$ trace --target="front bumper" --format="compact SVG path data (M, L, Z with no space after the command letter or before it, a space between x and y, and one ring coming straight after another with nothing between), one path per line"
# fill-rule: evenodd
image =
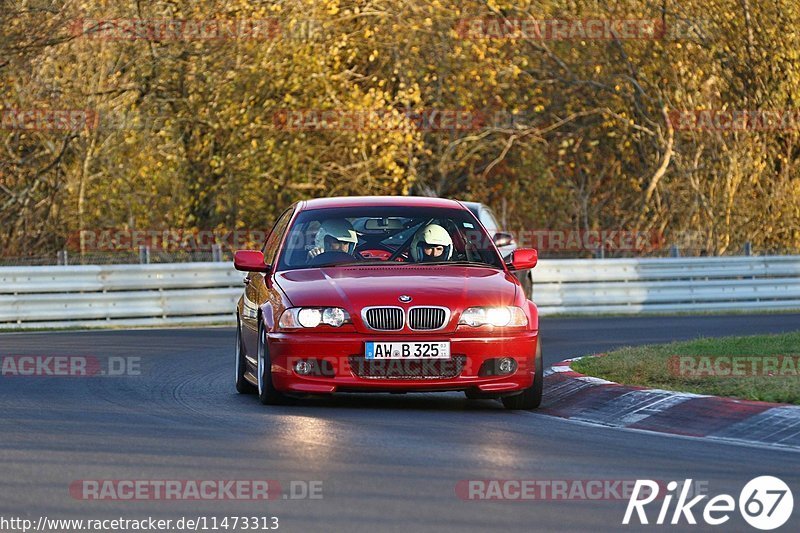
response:
M534 377L536 345L539 339L536 331L524 330L500 335L490 335L485 332L391 335L362 334L358 333L312 334L299 332L285 333L269 333L268 338L269 351L272 364L272 377L275 388L283 393L310 394L327 394L336 392L473 391L499 395L516 392L532 386ZM416 377L365 377L352 363L364 359L366 341L446 341L451 342L451 357L460 359L458 371L445 377L434 376ZM502 376L480 376L479 371L485 360L500 357L511 357L517 362L517 368L514 373ZM307 359L325 360L333 370L332 375L322 376L298 375L293 368L298 361ZM399 367L407 361L397 361Z

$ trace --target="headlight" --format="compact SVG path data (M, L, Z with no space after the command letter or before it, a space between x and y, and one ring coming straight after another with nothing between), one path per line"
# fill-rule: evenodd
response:
M497 327L510 327L527 326L528 323L527 318L522 308L514 306L504 306L502 307L472 307L465 310L462 314L458 323L475 327L486 325L491 325Z
M289 308L284 311L279 321L279 326L284 329L315 328L321 324L325 324L334 327L339 327L346 323L350 322L349 314L344 309L338 308Z
M319 309L305 308L299 311L297 315L298 321L303 327L310 328L317 327L322 321L322 314Z

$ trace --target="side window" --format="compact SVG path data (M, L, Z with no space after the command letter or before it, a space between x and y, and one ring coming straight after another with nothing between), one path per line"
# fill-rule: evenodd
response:
M265 263L270 265L274 262L280 241L286 230L293 213L293 209L290 208L281 215L275 224L266 240L262 250L265 256Z
M489 209L483 208L480 212L480 221L486 228L490 233L495 233L499 230L499 226L495 218L492 213Z

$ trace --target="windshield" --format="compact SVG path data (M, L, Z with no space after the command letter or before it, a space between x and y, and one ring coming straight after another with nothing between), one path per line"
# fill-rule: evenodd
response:
M489 237L468 210L393 206L334 208L309 210L299 213L289 231L279 258L277 270L299 269L349 265L390 264L400 266L414 264L445 265L450 264L463 264L503 269L503 263Z

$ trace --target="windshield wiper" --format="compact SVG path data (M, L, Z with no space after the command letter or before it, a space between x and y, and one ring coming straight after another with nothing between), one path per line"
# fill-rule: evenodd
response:
M457 260L455 261L437 261L431 262L413 263L419 265L456 265L467 266L488 267L496 269L501 269L496 265L484 262L464 260Z
M362 266L375 265L398 264L404 264L397 262L391 262L383 260L358 260L356 261L340 262L326 263L319 265L313 265L314 268L322 268L342 266Z

